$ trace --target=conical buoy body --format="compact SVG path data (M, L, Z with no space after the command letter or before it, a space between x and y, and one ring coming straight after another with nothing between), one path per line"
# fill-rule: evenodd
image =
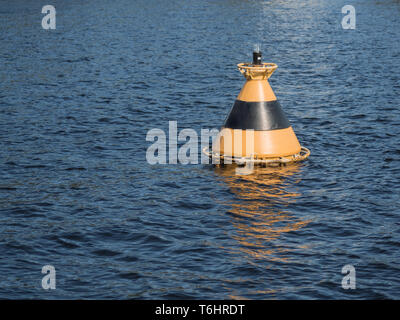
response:
M247 63L238 64L239 71L244 74L246 81L233 106L229 114L226 119L222 129L213 145L212 154L220 157L265 159L280 158L284 157L288 158L293 157L293 161L302 160L304 154L300 155L302 148L268 81L268 79L278 66L272 63L251 64Z

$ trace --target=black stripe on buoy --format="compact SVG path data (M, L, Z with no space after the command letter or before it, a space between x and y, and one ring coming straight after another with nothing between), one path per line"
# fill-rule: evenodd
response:
M285 129L291 126L279 103L277 100L271 101L250 102L238 100L236 100L225 122L224 128L239 129L246 130L244 129L262 130L264 131L269 130Z

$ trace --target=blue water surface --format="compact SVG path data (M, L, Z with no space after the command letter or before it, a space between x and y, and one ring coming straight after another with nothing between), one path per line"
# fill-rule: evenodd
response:
M42 2L15 0L0 3L0 298L82 299L400 299L400 137L400 2L393 0L367 1L355 0L350 3L356 8L356 30L343 30L341 7L349 1L254 1L224 0L205 1L51 0L56 9L56 30L42 30ZM270 82L301 143L312 151L310 158L302 164L278 168L261 168L249 175L236 175L234 168L197 164L150 165L146 160L147 131L156 127L168 131L169 121L176 121L179 129L213 129L221 126L245 80L236 69L236 63L250 60L254 43L260 43L265 60L279 65ZM341 269L349 263L356 268L356 290L343 290ZM56 268L56 290L42 290L42 267L49 264Z

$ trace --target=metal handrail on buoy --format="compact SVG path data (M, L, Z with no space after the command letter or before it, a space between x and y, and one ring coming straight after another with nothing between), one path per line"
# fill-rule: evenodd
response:
M244 74L247 79L252 79L260 77L264 79L268 79L277 68L278 66L274 63L262 63L259 65L255 65L251 63L238 63L237 66L239 70L242 74Z
M268 158L258 158L253 156L251 157L240 157L221 155L217 153L210 151L208 146L202 149L204 154L211 158L222 160L223 164L225 159L230 163L235 163L239 164L248 163L252 163L256 165L263 165L267 166L270 165L285 164L292 163L304 160L310 155L310 151L307 147L302 147L299 153L293 155L287 156Z

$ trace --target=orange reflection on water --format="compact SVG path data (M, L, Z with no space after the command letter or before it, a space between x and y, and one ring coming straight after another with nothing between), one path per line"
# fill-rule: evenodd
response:
M236 175L235 166L215 167L216 171L229 186L231 191L235 196L236 200L229 204L232 221L235 231L231 236L237 242L227 249L234 253L238 259L247 258L251 263L255 259L264 259L269 261L290 262L287 253L291 250L289 245L285 245L285 240L281 240L282 236L290 232L298 230L306 226L310 221L294 216L287 208L288 204L293 204L301 194L295 190L296 184L300 181L301 165L295 164L286 166L269 168L259 168L255 167L252 173L248 175Z

